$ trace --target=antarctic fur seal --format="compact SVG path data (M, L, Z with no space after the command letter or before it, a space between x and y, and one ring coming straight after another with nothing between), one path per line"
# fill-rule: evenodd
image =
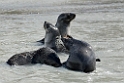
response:
M58 28L57 28L53 25L50 23L45 21L44 24L44 28L46 32L44 41L44 45L47 47L49 47L56 51L57 52L66 52L67 51L61 39L61 37L59 33Z
M76 14L72 13L63 13L59 15L57 21L55 25L58 29L59 33L61 36L62 37L71 37L69 34L69 27L71 22L76 16ZM42 40L36 41L39 42L44 43L44 37Z
M50 65L56 67L60 67L62 65L60 60L55 51L48 47L44 47L39 49L38 50L29 52L25 52L13 55L10 59L7 60L9 61L5 62L10 65L21 65L36 64L37 63Z
M82 71L87 73L90 72L94 71L96 68L96 59L95 54L91 46L92 45L90 45L87 43L83 41L78 40L73 38L67 38L69 39L63 38L62 39L62 40L65 46L69 51L69 57L65 63L63 63L64 67L66 67L68 69L78 71Z

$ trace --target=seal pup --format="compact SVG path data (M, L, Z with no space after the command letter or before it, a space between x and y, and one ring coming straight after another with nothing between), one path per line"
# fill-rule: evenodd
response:
M76 16L76 14L72 13L63 13L59 15L57 21L55 25L58 29L61 36L62 37L71 37L69 34L69 27L71 22ZM44 43L44 37L42 40L36 41L39 42Z
M69 57L66 62L63 63L64 67L66 67L68 69L77 71L81 71L86 73L94 71L96 68L96 59L95 54L91 46L92 45L90 45L86 42L82 41L72 38L67 38L69 39L63 38L62 39L62 40L65 46L69 51Z
M48 47L44 47L39 49L38 50L29 52L25 52L13 55L10 59L7 60L9 61L5 62L10 65L23 65L36 64L37 63L50 65L56 67L60 67L62 65L59 58L56 53L55 51Z
M61 39L60 32L59 34L58 28L57 28L53 25L50 23L45 21L44 24L44 28L46 32L44 41L44 45L47 47L50 47L51 48L57 52L67 52L67 51Z

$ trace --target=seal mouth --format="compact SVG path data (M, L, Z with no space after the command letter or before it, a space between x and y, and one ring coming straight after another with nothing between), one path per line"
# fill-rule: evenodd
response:
M70 13L69 17L70 15L71 19L72 21L76 16L76 14L72 13Z

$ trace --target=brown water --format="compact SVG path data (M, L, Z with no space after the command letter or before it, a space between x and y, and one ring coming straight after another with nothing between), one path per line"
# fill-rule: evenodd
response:
M0 78L0 83L124 83L124 59L123 61L124 55L124 0L49 0L51 1L41 0L0 0L0 73L1 71ZM70 28L71 30L70 34L74 37L78 39L83 40L91 44L93 47L97 57L101 58L101 62L96 65L97 70L89 74L78 72L71 71L63 68L55 68L50 66L37 64L38 65L28 66L15 66L11 67L6 64L5 62L14 54L22 52L35 50L43 46L35 42L41 39L44 37L45 32L42 26L44 21L47 21L53 23L54 25L56 21L59 14L63 13L64 12L72 12L77 14L75 15L77 15L75 19L71 24ZM61 59L62 63L64 61L68 58L68 55L64 54L58 54Z

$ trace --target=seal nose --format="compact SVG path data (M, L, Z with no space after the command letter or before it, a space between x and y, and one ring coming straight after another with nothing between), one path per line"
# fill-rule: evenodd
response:
M72 13L69 13L66 15L67 21L71 21L72 20L76 17L76 14Z

